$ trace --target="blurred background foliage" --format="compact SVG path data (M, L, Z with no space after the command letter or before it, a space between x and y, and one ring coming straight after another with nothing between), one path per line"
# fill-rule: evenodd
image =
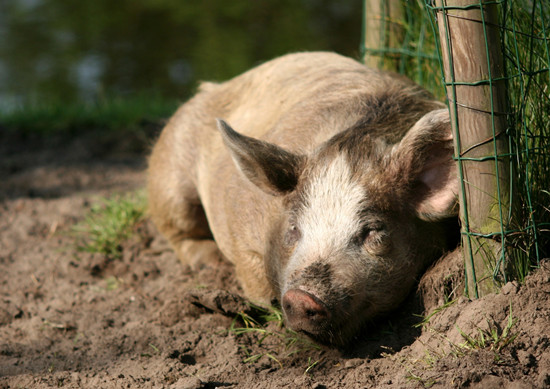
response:
M172 110L175 101L181 101L192 95L199 80L225 80L259 63L289 52L307 50L332 50L358 59L360 47L362 0L233 0L229 1L213 0L92 0L0 0L0 113L20 111L32 107L96 104L113 99L142 97L169 102Z

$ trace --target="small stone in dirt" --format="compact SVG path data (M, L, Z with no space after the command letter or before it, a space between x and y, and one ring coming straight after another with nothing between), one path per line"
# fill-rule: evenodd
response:
M344 366L346 369L353 368L354 368L362 364L364 360L357 358L354 359L351 359L345 362Z
M199 378L195 377L184 377L186 378L181 378L175 383L170 386L171 389L199 389L203 387L203 383Z
M516 294L518 290L518 286L517 282L509 282L505 284L501 289L502 294L507 295L512 294Z

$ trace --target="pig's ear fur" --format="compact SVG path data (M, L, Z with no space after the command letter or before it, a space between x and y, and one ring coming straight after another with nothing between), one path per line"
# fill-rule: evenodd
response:
M457 196L459 183L456 164L453 158L453 140L448 109L440 109L428 113L424 116L413 126L394 150L393 162L398 164L396 171L398 179L408 178L407 186L412 193L407 194L407 198L412 200L413 205L419 217L424 220L437 220L458 214Z
M243 135L235 131L223 120L217 118L218 129L220 130L223 140L229 151L236 165L250 181L265 192L272 195L280 195L288 193L294 190L297 184L305 159L305 157L291 153L276 145Z

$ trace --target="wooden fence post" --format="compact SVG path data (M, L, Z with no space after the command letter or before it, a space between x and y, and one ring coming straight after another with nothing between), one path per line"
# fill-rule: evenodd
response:
M504 232L509 223L510 201L511 196L509 143L507 133L507 103L500 35L498 24L498 4L484 0L436 0L437 16L445 79L455 142L455 154L458 158L459 171L462 181L459 196L460 201L464 256L466 261L467 290L470 297L475 298L496 291L498 286L497 280L504 274Z
M398 70L400 54L396 52L391 52L392 49L400 49L401 47L404 34L404 29L402 24L404 20L404 14L401 0L365 0L364 12L363 35L364 62L367 66L394 71Z

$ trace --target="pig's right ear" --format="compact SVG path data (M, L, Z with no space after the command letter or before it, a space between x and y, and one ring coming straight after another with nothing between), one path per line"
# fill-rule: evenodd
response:
M408 132L394 150L393 155L393 176L397 178L408 187L408 197L420 218L426 220L436 220L456 215L458 211L457 196L459 183L456 164L453 158L453 140L448 109L440 109L428 113L419 120Z
M288 193L295 189L305 161L305 157L291 153L276 145L243 135L235 131L223 120L217 118L218 129L220 130L223 140L229 151L236 165L250 181L265 192L272 195L280 195Z

